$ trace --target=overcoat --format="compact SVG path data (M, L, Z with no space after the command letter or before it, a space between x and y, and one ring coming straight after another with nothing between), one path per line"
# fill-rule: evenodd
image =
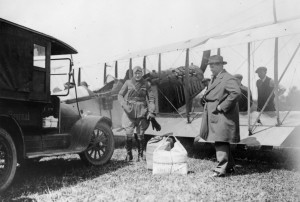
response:
M235 142L235 143L240 141L239 120L239 113L238 102L241 93L240 88L235 78L223 69L215 79L214 81L212 80L208 87L208 88L204 95L206 103L204 107L204 112L203 114L200 132L200 137L207 141ZM221 112L216 109L219 104L221 108Z

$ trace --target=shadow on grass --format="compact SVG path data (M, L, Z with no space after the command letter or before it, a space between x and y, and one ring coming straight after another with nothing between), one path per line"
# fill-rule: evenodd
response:
M49 193L62 188L65 187L73 186L79 183L91 180L107 173L112 172L126 166L131 165L127 162L123 161L119 161L115 159L110 160L107 164L98 167L92 166L87 166L75 155L70 155L66 157L63 156L59 157L43 158L40 162L32 163L26 166L18 167L14 180L11 186L0 196L0 200L9 201L13 200L16 201L20 200L22 201L31 201L34 199L26 198L26 200L21 196L32 194L30 193L38 194L42 194Z
M270 169L281 169L299 172L300 170L300 150L296 148L269 149L251 149L247 148L239 147L232 145L232 153L235 159L237 166L237 170L240 170L239 174L246 174L250 171L251 172L269 172ZM214 144L208 143L194 144L193 139L191 138L187 138L183 139L179 139L186 149L188 153L188 157L190 158L216 161L215 151ZM238 167L245 168L250 168L248 169L241 169ZM255 170L248 170L251 168Z

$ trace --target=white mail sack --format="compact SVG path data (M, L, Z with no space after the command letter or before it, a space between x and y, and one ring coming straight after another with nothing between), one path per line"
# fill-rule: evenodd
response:
M187 174L188 170L187 161L187 151L174 135L176 142L174 143L174 147L170 150L169 151L165 150L164 144L163 140L162 143L154 150L153 155L153 174L169 174L173 173L178 174Z

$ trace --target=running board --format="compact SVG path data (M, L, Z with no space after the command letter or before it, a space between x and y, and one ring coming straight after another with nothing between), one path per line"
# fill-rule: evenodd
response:
M68 154L73 154L75 153L76 155L76 151L67 149L68 150L64 149L66 150L51 150L40 152L31 152L26 154L26 158L30 159L32 158L45 157L61 155Z

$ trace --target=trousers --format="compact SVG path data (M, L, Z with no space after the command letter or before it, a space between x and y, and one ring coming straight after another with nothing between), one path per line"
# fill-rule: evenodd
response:
M126 131L126 135L127 139L131 139L133 138L134 130L136 127L136 132L138 136L139 139L143 138L145 132L149 126L149 122L150 123L146 118L146 117L139 118L133 119L128 117L126 113L123 113L122 118L122 126L125 130Z
M217 167L214 170L220 173L225 174L226 174L227 171L235 166L234 158L233 157L231 152L230 145L228 142L215 142L216 155L218 163Z

